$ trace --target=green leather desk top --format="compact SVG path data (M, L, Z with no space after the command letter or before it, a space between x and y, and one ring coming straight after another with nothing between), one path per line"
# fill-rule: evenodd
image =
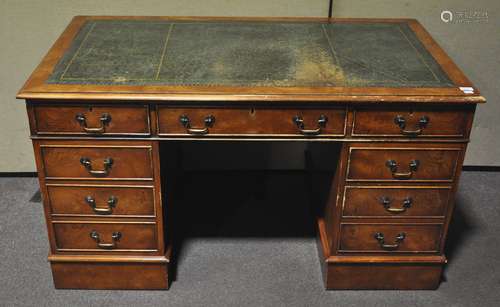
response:
M223 86L326 87L454 87L453 83L405 22L389 23L376 22L360 23L294 22L218 21L122 20L91 20L86 21L46 81L47 84L139 85Z

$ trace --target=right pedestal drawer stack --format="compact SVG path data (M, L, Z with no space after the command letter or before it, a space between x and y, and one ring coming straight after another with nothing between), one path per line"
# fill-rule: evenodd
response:
M341 161L337 171L335 195L329 201L324 219L327 245L329 252L326 258L326 286L331 289L433 289L438 287L445 259L443 254L446 235L453 208L454 194L462 165L474 108L463 107L459 109L439 108L429 110L398 107L392 109L362 108L352 111L351 141L344 143Z

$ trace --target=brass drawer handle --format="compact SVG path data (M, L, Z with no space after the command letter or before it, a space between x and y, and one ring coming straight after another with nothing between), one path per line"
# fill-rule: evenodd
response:
M111 120L111 116L107 113L103 113L100 118L101 125L102 126L93 128L87 126L86 118L84 114L80 113L78 113L75 118L80 124L83 128L85 132L90 133L103 133L105 130L105 126L108 125Z
M403 232L398 234L395 239L395 243L393 244L385 244L385 240L384 235L383 233L376 232L378 233L375 233L374 237L378 242L380 246L382 249L393 250L399 248L400 244L403 242L407 235Z
M192 128L191 125L189 117L186 115L181 115L179 119L180 123L184 126L189 134L202 135L206 134L209 132L209 128L212 127L215 122L215 117L212 115L208 115L208 116L204 118L204 123L205 127L203 128Z
M91 175L98 176L107 176L113 164L113 159L109 157L104 159L103 163L104 169L102 170L93 170L92 167L92 162L90 158L82 157L80 160L80 162L88 171Z
M84 198L87 203L93 210L96 214L105 215L113 214L112 213L113 208L116 207L117 199L115 196L110 196L108 199L106 208L98 208L95 199L91 196L89 195Z
M401 115L397 115L394 119L394 123L398 126L399 126L400 130L403 135L415 136L420 135L423 131L423 130L428 124L430 120L427 116L423 116L419 119L418 124L418 128L414 130L406 130L406 119Z
M411 207L413 202L412 198L408 197L404 199L403 203L401 208L391 208L391 202L392 202L390 198L386 196L385 196L380 199L381 204L384 206L385 210L391 213L400 213L404 212L409 208Z
M398 165L396 161L394 160L388 160L387 162L386 160L386 165L390 170L394 179L410 179L413 175L413 173L417 171L418 168L420 163L419 160L414 160L410 161L409 166L410 171L404 173L396 171L398 170Z
M304 135L318 135L321 133L321 129L325 127L328 120L329 119L323 114L319 116L318 123L318 127L315 129L304 129L305 127L304 122L302 117L298 115L294 116L292 120L296 125L301 133Z
M113 232L111 237L112 241L112 243L102 243L100 237L99 233L97 231L93 230L90 234L90 237L96 241L98 247L104 249L112 249L116 247L116 242L119 241L122 236L123 235L119 232Z

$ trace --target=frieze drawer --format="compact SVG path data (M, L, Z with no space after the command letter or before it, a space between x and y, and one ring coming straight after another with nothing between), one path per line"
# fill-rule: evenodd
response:
M250 107L244 108L185 108L163 107L159 106L158 119L159 135L170 136L221 136L244 135L250 136L269 135L301 137L330 136L345 136L346 108L326 108L322 109L304 108L254 108Z
M472 115L470 108L466 109L445 109L433 108L433 111L419 109L415 110L408 108L383 109L377 108L365 109L361 108L354 111L354 122L352 130L352 136L359 136L396 137L450 137L463 138L468 135L468 122Z
M34 115L33 132L37 134L48 134L94 136L107 135L128 135L133 136L150 135L149 107L147 105L139 106L111 106L89 105L74 106L56 105L32 105Z

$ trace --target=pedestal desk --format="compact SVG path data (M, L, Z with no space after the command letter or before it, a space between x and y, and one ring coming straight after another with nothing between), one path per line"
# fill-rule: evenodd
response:
M50 244L49 260L56 288L101 289L168 289L172 246L169 219L171 204L166 201L163 184L167 179L160 166L165 157L160 151L160 145L177 140L193 142L219 140L337 142L340 146L336 170L327 200L317 218L318 251L327 289L436 289L446 260L443 250L453 208L455 195L476 105L485 101L478 91L417 21L412 19L224 18L78 16L74 18L17 95L26 101Z

